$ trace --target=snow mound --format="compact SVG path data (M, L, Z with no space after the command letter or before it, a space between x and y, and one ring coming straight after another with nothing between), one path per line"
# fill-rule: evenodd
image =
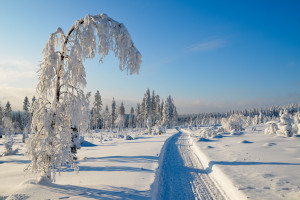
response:
M243 140L238 143L247 143L245 144L250 143L254 143L247 140Z
M125 139L126 140L133 140L133 137L129 135L127 135Z

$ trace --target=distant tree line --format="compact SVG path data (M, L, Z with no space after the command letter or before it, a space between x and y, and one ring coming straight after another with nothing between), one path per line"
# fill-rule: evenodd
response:
M123 102L121 102L120 106L117 106L114 97L110 106L106 105L104 110L102 109L103 105L99 91L95 92L93 106L90 113L91 117L90 126L91 129L112 129L116 128L120 130L127 128L147 128L157 126L163 126L167 128L170 128L178 124L177 123L178 113L172 97L168 96L166 100L160 100L160 96L154 93L154 89L150 95L150 89L147 89L141 102L137 104L135 108L131 107L129 114L126 114L125 109Z
M168 96L165 100L161 100L159 95L153 90L152 93L147 89L141 102L137 103L136 107L131 107L127 115L122 101L119 107L113 97L111 105L105 105L104 110L103 107L102 98L99 91L97 90L91 103L90 118L90 129L94 130L97 129L117 129L122 130L126 128L147 128L157 126L162 126L166 128L174 127L178 122L178 113L172 97ZM23 111L12 111L11 103L8 101L4 107L0 106L0 128L4 125L4 117L7 117L6 122L10 120L13 132L27 134L31 132L31 123L32 113L31 109L35 101L35 97L33 97L31 103L26 95L23 102ZM24 138L28 137L25 134ZM91 94L87 95L91 97Z
M283 113L288 113L292 115L300 111L300 104L291 104L279 106L274 106L267 108L258 108L239 110L233 110L226 112L213 112L209 113L191 114L178 115L178 125L201 126L206 126L218 124L221 124L222 120L228 119L233 115L238 115L243 116L249 125L254 125L268 122L274 120L279 120L280 114Z

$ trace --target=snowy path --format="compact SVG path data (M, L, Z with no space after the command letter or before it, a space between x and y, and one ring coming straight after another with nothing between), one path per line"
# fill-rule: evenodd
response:
M219 200L224 198L219 190L204 169L198 158L192 150L189 138L187 134L180 132L172 138L167 146L162 165L160 173L159 182L158 194L156 199L217 199Z

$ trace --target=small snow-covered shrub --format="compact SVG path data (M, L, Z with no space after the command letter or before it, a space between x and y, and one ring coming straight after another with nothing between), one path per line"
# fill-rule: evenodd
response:
M293 135L292 128L292 120L289 114L287 113L285 113L280 116L280 123L278 123L278 129L280 129L276 131L276 134L280 136L289 137L291 137Z
M218 127L216 131L217 133L221 133L225 132L225 129L222 127Z
M264 133L270 135L276 135L276 132L279 130L276 122L272 121L266 123L269 125L265 130Z
M294 119L294 123L292 127L292 131L294 135L300 135L300 112L299 110L296 114L295 112Z
M133 137L129 135L127 135L125 139L128 140L133 140Z
M5 134L4 143L5 150L4 155L7 155L13 153L13 148L12 148L14 143L13 138L13 124L10 118L6 117L4 117L3 120L3 133Z
M230 131L230 135L240 135L241 133L241 131L237 129L234 129Z
M245 129L243 128L244 122L244 118L246 118L242 115L241 115L236 114L232 115L228 118L223 118L221 122L223 127L224 127L225 131L228 131L229 132L233 130L241 131Z
M158 125L154 127L153 130L153 134L157 134L160 135L166 132L165 131L165 130L163 126Z
M214 127L213 126L211 127L206 127L201 129L199 133L199 136L202 138L208 139L211 138L215 138L213 137L217 136L217 132L216 132Z

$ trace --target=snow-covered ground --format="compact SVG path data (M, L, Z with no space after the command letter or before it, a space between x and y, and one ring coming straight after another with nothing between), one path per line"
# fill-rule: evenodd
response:
M159 173L158 188L156 194L153 195L153 199L163 200L168 199L214 199L220 200L225 199L224 194L222 189L218 187L205 170L198 157L191 148L193 142L189 139L189 135L185 133L179 133L172 137L165 149L163 159L159 168Z
M151 186L154 182L156 169L158 166L160 152L166 140L178 131L174 130L167 130L167 134L150 136L152 135L146 135L138 136L133 140L118 139L114 138L100 143L98 139L87 139L82 148L78 152L78 163L80 171L77 176L73 170L64 170L61 174L56 176L56 182L52 184L42 181L41 184L33 184L33 176L24 176L23 169L29 162L24 155L24 146L21 142L21 135L15 136L16 142L13 148L19 148L19 153L16 155L4 156L0 157L0 199L101 199L147 199L151 198ZM4 150L3 143L3 139L0 139L0 155Z
M193 131L185 129L182 131L191 135L191 142L193 142L193 147L194 151L198 156L205 167L207 173L211 175L227 194L231 199L240 199L244 198L251 199L300 199L300 137L293 137L289 138L266 135L262 133L266 127L265 125L257 126L254 132L251 128L247 128L242 135L235 135L223 134L224 137L205 140L201 140L196 136L199 130Z

